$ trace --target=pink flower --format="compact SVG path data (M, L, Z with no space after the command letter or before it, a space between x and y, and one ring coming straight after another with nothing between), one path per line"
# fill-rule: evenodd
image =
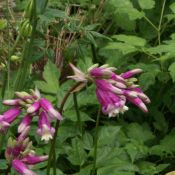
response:
M45 98L41 98L40 100L40 104L44 111L47 112L50 117L53 118L60 120L62 120L62 116L61 115L58 111L54 109L51 103Z
M6 132L6 131L12 122L17 118L21 111L22 110L18 107L14 107L10 109L3 113L3 115L0 115L0 132Z
M102 106L102 110L104 114L108 114L110 117L116 115L121 112L122 113L128 109L129 108L124 105L128 101L139 107L143 112L147 112L148 111L146 106L145 103L150 103L150 101L148 97L143 93L137 84L134 83L138 80L135 78L130 78L137 74L141 73L143 71L140 69L134 69L126 72L119 75L114 72L116 69L107 65L104 65L99 67L97 63L88 69L87 74L84 74L84 76L87 80L88 81L89 80L96 84L96 91L97 97L99 101ZM78 69L71 65L72 68L78 72L82 72ZM77 80L81 82L81 79ZM72 79L76 80L75 78Z
M23 131L26 127L30 126L31 122L32 122L33 116L31 115L28 115L24 116L24 117L18 127L18 133L24 132Z
M45 140L43 141L47 142L54 137L53 136L53 135L55 131L55 129L51 127L48 117L47 113L45 112L41 112L40 117L39 115L39 120L38 124L39 128L38 127L37 133L41 136L41 140Z
M16 171L22 175L38 175L32 171L28 168L26 164L24 164L21 160L15 159L12 161L12 166Z
M27 137L29 131L29 127L26 127L16 140L9 138L8 141L7 147L5 152L5 156L9 164L12 164L12 166L19 174L24 175L37 175L31 170L29 165L34 165L41 162L46 161L48 158L48 156L36 156L33 150L32 149L32 144Z
M50 120L47 119L43 117L43 114L47 116L47 118L51 119L62 120L62 116L61 115L53 106L50 101L49 101L45 98L41 98L41 95L38 89L34 90L36 91L31 90L31 93L23 92L17 92L15 93L18 98L10 100L4 100L3 103L4 105L13 106L15 106L14 107L7 111L2 115L0 115L0 132L5 132L8 128L10 125L12 121L14 121L21 111L21 109L25 109L27 113L24 117L19 125L18 129L18 133L22 133L24 129L24 128L29 127L31 123L33 118L37 116L38 118L39 127L38 134L42 136L42 140L49 141L47 140L52 139L52 136L54 132L54 130L51 126ZM41 126L40 122L41 123L43 124Z
M128 108L129 107L125 106L126 99L125 96L121 95L117 95L111 91L107 88L106 88L109 84L104 80L96 80L96 94L99 101L102 107L102 110L104 114L108 114L109 117L114 117L118 114L120 113L124 113Z

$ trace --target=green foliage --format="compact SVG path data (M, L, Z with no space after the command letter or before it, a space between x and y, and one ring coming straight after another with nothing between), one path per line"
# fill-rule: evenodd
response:
M175 146L175 132L174 128L175 122L175 83L175 35L174 31L175 23L175 2L172 0L168 1L164 0L97 0L93 1L87 0L71 0L67 1L63 0L50 0L46 6L47 0L36 0L36 14L32 13L26 14L28 0L17 0L14 7L12 3L7 7L5 3L0 2L0 41L0 82L1 100L12 96L14 90L14 81L19 75L24 85L23 90L37 87L41 92L43 96L51 100L59 109L62 102L63 98L74 82L67 79L67 76L72 74L68 64L71 62L84 72L95 63L103 64L107 63L111 66L118 68L117 73L119 74L130 69L139 68L143 69L143 73L137 76L138 83L144 92L148 95L152 103L148 105L149 113L145 114L141 113L137 108L129 104L129 111L117 118L109 118L100 113L100 125L98 129L97 148L97 154L95 158L94 153L96 139L95 122L99 105L95 93L95 86L89 84L76 94L78 103L76 108L71 94L64 107L63 114L64 120L60 122L56 142L56 174L61 175L92 175L92 171L94 164L94 158L96 161L96 175L133 175L137 174L142 175L152 175L163 174L174 170ZM0 143L0 174L4 174L7 167L7 163L4 156L5 144L9 135L15 136L17 126L16 122L5 137ZM36 152L42 154L48 154L50 145L43 144L36 135L36 124L37 118L32 126L30 135L36 148ZM33 32L26 35L19 35L21 24L26 20L29 27L34 28ZM41 163L33 168L39 174L46 174L46 169L47 163ZM10 60L11 56L21 58L18 60ZM6 109L0 104L0 109L3 113ZM16 73L22 67L23 69L22 73ZM15 175L13 169L10 174ZM16 84L21 84L17 80Z

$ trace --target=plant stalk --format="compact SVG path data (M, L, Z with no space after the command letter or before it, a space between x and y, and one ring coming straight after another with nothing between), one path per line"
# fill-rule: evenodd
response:
M97 155L98 141L98 133L99 123L100 117L101 107L100 105L97 115L96 124L95 128L94 143L94 163L93 164L92 175L96 175L96 169Z
M77 124L80 131L82 137L82 129L81 118L79 109L77 99L77 95L75 91L73 94L73 96L74 106L76 111L77 119Z
M52 158L53 154L55 154L55 148L56 140L58 132L59 125L60 121L58 119L55 126L55 132L53 138L52 142L51 140L51 145L49 153L48 163L47 168L47 175L50 175L50 171ZM67 93L65 95L61 103L60 108L60 114L64 113L63 112L64 106L68 98L72 92L73 91L82 83L80 82L77 83L69 89ZM55 156L54 167L55 168L56 166L56 158ZM55 175L57 174L52 174Z

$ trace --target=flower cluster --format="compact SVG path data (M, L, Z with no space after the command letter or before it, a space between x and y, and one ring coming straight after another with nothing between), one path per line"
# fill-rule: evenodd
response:
M26 113L18 127L18 133L22 133L24 129L30 125L34 116L38 116L39 117L38 122L38 126L37 133L41 136L41 140L43 140L47 142L52 138L55 131L51 126L51 122L50 124L51 119L61 120L62 118L61 114L56 110L54 108L50 102L45 98L41 98L41 96L38 90L33 91L32 89L30 94L26 92L16 92L17 99L7 100L3 100L3 104L8 106L12 106L12 107L1 115L0 116L0 132L5 132L13 121L22 113L22 109L25 109L25 113Z
M7 160L10 166L11 164L13 168L19 173L23 175L36 175L33 171L29 169L30 164L31 165L34 165L41 162L45 161L49 158L48 157L47 155L43 156L36 156L34 150L32 150L32 143L27 137L30 128L28 125L18 137L16 140L9 138L8 141L7 147L5 153L6 160Z
M110 118L111 117L115 117L117 114L122 113L129 109L126 105L127 100L139 107L143 112L147 112L148 111L146 106L145 103L150 103L150 102L149 98L145 95L139 87L140 86L134 83L138 80L136 78L132 78L135 74L139 74L143 71L141 69L137 69L131 70L120 75L119 75L114 72L116 68L105 65L99 67L98 64L93 65L93 66L88 69L87 73L83 73L77 68L74 65L70 64L74 72L74 75L68 77L80 82L86 83L89 79L90 80L95 83L96 87L96 94L99 101L102 107L102 110L104 114L108 114Z

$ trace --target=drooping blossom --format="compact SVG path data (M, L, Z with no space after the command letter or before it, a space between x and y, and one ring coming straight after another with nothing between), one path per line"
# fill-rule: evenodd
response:
M38 175L31 170L30 169L30 165L34 165L47 160L48 158L48 156L47 155L43 156L36 156L34 150L32 150L32 143L27 136L30 128L28 125L18 137L19 138L15 139L9 138L8 141L7 147L5 153L5 157L9 165L12 165L12 168L17 172L22 175Z
M30 125L34 117L38 117L38 128L37 132L41 137L41 139L47 142L48 142L49 139L52 139L52 135L53 135L55 131L54 130L51 126L51 120L62 120L62 116L61 115L46 98L42 98L40 93L38 89L34 90L36 91L31 90L31 93L23 92L17 92L15 93L17 97L17 98L10 100L5 100L4 99L3 104L9 106L15 106L9 111L11 112L7 112L0 116L0 131L7 130L13 120L17 117L16 113L12 115L11 113L15 110L14 109L21 111L21 110L25 111L25 115L21 121L21 122L18 127L18 132L21 133L25 127L31 126ZM45 117L43 120L43 114L48 117ZM4 118L4 114L6 114L7 117L5 117Z
M0 116L0 132L2 133L6 132L10 125L17 117L20 113L21 111L19 107L17 106L15 107L14 107L8 110L1 115Z
M88 81L88 80L93 82L96 86L96 92L97 98L101 104L103 113L109 115L109 117L113 117L120 113L122 113L129 109L126 105L127 100L128 101L139 107L143 112L147 112L148 110L145 104L150 102L149 98L142 92L141 88L138 87L140 86L134 83L138 80L136 78L132 78L133 76L142 72L142 70L140 69L134 69L126 72L119 75L114 72L117 69L113 67L109 67L108 65L103 65L99 67L98 64L96 64L90 67L87 71L87 73L82 72L77 68L71 64L71 68L72 67L74 72L74 76L70 76L67 78L72 78L77 81L79 81L83 80L83 82Z

